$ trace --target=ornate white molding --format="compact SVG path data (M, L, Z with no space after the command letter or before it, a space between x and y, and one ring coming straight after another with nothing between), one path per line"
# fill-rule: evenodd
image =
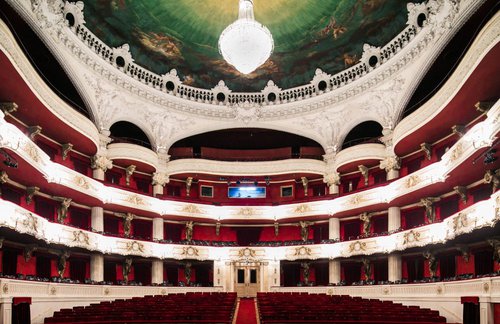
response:
M106 157L111 160L115 160L122 159L126 160L137 161L151 166L158 170L160 164L157 153L147 148L138 145L125 143L112 143L107 146Z
M175 73L158 76L134 64L126 49L113 49L100 42L84 25L83 17L78 14L78 5L66 5L65 12L73 12L77 26L67 26L63 16L62 1L37 1L35 6L28 0L8 1L37 32L61 62L84 96L87 103L92 109L99 129L107 129L115 121L122 119L136 123L151 137L155 149L166 149L178 139L210 130L233 127L236 120L237 125L276 129L293 132L315 139L326 148L340 143L353 125L349 123L339 124L342 128L320 115L340 117L344 114L353 123L371 119L379 122L385 127L392 128L397 119L401 104L408 95L411 84L405 80L414 79L414 73L422 62L427 62L441 50L452 36L455 28L463 23L482 1L464 0L459 5L453 0L429 1L424 10L410 9L407 27L389 43L379 49L366 46L366 60L329 78L323 94L319 92L317 82L324 81L325 75L319 72L311 84L291 89L280 90L275 103L269 103L263 92L253 94L228 92L224 103L216 102L214 91L194 88L179 83ZM426 13L429 22L421 28L413 17L418 10ZM155 118L136 116L135 112L138 106L148 108ZM307 115L319 122L312 128L301 126L301 120ZM122 68L115 62L118 55L124 59L125 64ZM378 65L370 66L369 59L374 56L378 58ZM172 90L166 89L166 82L173 82ZM156 119L164 128L153 126Z
M386 156L386 150L384 144L370 143L368 144L363 144L357 145L350 147L338 152L335 158L335 168L337 169L343 166L352 162L364 160L383 160Z
M295 204L275 206L259 206L251 207L252 213L248 214L245 209L250 207L204 205L162 200L149 196L136 194L128 191L106 186L100 182L81 174L62 165L52 162L49 157L24 134L12 124L7 123L4 119L0 119L0 147L5 147L11 149L38 171L50 182L57 183L103 201L104 203L117 204L162 215L193 216L188 206L194 206L196 210L196 217L214 220L242 219L271 220L309 216L322 216L388 202L420 189L445 180L449 173L456 169L478 150L492 142L496 135L500 130L500 100L488 112L486 119L472 127L463 137L444 154L441 160L404 177L398 179L386 185L330 200L318 201L307 203L307 212L296 212L298 207L305 204ZM321 164L325 162L310 160Z
M219 161L200 159L180 159L171 161L167 165L167 172L171 175L185 173L200 173L231 176L261 176L294 173L310 173L320 175L324 173L325 167L325 162L311 159L292 159L275 161L257 162L233 162Z
M500 197L500 191L490 197L490 199L479 202L451 216L440 223L435 223L409 230L395 233L390 235L329 244L320 244L300 246L258 247L247 249L252 251L248 255L240 248L231 247L191 246L171 244L163 244L147 241L136 241L131 239L111 237L92 232L80 230L66 225L50 222L46 219L8 201L0 200L0 205L2 212L0 219L0 227L10 228L20 233L27 234L46 242L64 245L70 247L76 247L108 254L132 255L162 259L193 259L202 260L241 259L242 255L261 260L286 260L351 257L358 255L370 255L380 253L388 253L445 242L462 235L484 227L493 227L500 219L498 212Z

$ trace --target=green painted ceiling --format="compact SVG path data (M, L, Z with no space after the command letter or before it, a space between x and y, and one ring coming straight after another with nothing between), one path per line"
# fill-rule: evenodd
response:
M405 28L407 17L406 2L399 0L254 0L254 9L256 20L267 26L273 35L275 48L270 60L250 75L241 74L223 60L217 46L219 36L223 29L238 17L238 0L84 0L85 25L108 45L114 47L128 43L136 63L162 75L174 67L185 84L210 89L223 79L232 91L261 91L269 80L273 80L280 88L288 88L309 83L318 67L331 75L345 69L345 57L360 59L363 44L368 43L377 46L384 45Z

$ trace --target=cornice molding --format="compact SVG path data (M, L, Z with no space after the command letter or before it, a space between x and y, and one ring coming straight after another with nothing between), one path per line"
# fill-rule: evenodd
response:
M393 137L393 146L395 147L400 141L409 136L415 131L432 121L433 118L439 114L456 95L461 89L475 69L481 62L484 57L497 45L500 40L500 13L497 13L483 28L458 66L448 80L436 94L414 112L401 121L394 130Z
M145 126L144 131L153 138L152 143L156 150L167 150L176 140L206 131L235 127L253 127L268 128L297 133L318 141L324 148L339 147L344 137L355 124L367 120L375 120L387 128L393 128L397 120L402 99L408 96L409 84L420 64L427 61L440 51L452 36L452 29L462 24L483 1L467 0L459 2L451 0L431 0L425 5L409 5L408 27L387 45L379 49L366 45L364 55L361 63L332 77L330 84L334 90L317 96L317 84L327 76L319 70L310 85L281 91L279 97L295 97L282 104L264 105L251 94L230 93L235 97L225 104L210 104L208 91L176 84L178 95L168 94L160 85L166 80L175 80L175 75L156 76L134 65L128 65L120 70L116 67L113 59L117 54L129 60L125 47L111 49L92 35L84 26L83 16L77 12L82 10L78 5L56 1L21 1L7 0L37 32L59 60L64 61L63 65L92 108L99 129L108 129L113 122L123 119ZM73 28L66 26L62 11L75 14L76 24ZM416 25L416 17L420 12L427 15L427 23L421 28ZM370 68L366 61L374 54L382 64ZM136 116L137 107L150 107L144 116ZM264 91L277 90L271 83ZM83 43L92 39L93 49ZM120 103L108 104L117 99ZM147 75L147 82L141 78ZM304 121L305 115L310 122ZM334 119L324 118L330 115Z
M41 78L26 57L7 26L1 19L0 22L0 49L8 58L16 70L40 102L57 118L93 142L97 149L99 141L98 131L94 124L88 119L66 103L48 87L46 83Z

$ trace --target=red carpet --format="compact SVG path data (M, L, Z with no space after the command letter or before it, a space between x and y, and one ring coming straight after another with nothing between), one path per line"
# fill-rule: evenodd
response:
M241 298L240 301L239 305L239 309L236 318L236 324L257 324L257 320L255 306L255 299L253 298Z

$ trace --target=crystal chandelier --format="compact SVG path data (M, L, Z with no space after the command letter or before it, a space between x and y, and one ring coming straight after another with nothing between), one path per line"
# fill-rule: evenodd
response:
M274 46L272 35L268 29L254 19L253 4L253 0L239 0L239 12L238 19L233 23L224 29L219 39L219 50L225 60L243 74L248 74L252 72L265 62L270 56L273 50Z

